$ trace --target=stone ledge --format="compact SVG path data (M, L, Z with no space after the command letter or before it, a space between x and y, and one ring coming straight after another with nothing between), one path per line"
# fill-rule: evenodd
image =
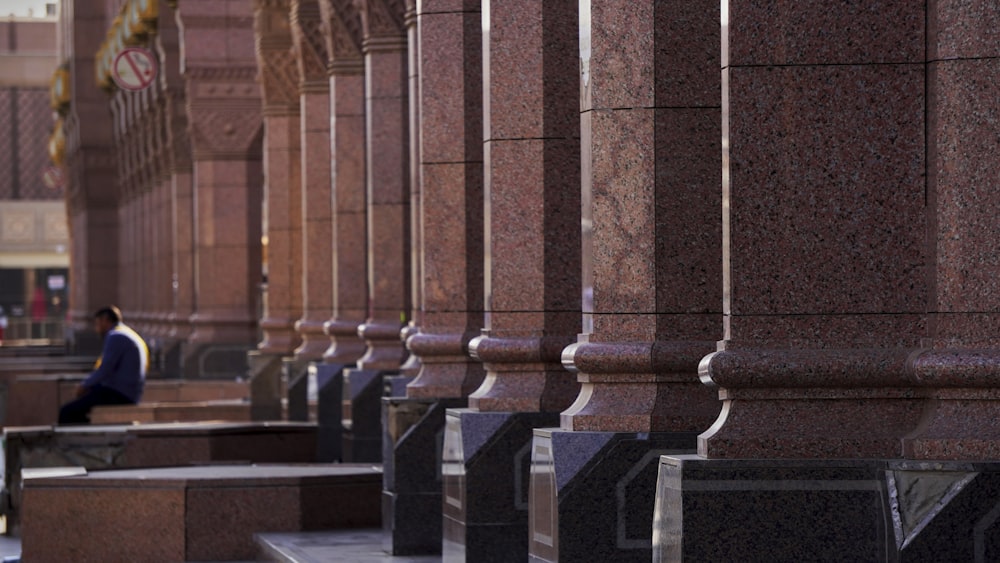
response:
M256 556L253 534L264 532L287 532L340 528L368 528L380 525L381 468L372 464L311 466L305 465L214 466L104 471L81 476L33 479L25 484L22 535L23 558L32 561L131 561L250 560ZM115 530L115 541L107 541L106 530Z

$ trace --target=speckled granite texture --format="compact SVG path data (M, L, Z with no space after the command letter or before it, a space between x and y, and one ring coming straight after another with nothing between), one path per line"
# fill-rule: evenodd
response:
M22 535L23 556L26 561L135 561L248 560L257 554L252 534L265 531L294 531L379 526L380 467L369 465L326 465L322 466L220 466L104 471L78 477L58 477L28 480L25 487ZM115 541L109 541L106 530L115 530Z
M581 561L621 562L650 560L652 549L651 531L654 496L649 493L655 488L660 455L694 452L696 433L618 433L567 431L556 429L535 429L532 447L532 459L529 518L529 559L534 562Z
M384 534L383 544L387 552L396 555L437 554L441 553L442 493L441 468L446 409L465 406L465 399L416 399L395 397L382 399L383 409L383 481L382 514Z
M535 427L553 427L558 421L558 413L482 413L466 409L447 409L443 459L443 560L453 562L502 563L525 557L528 551L528 513L532 431Z
M654 561L758 561L762 562L835 561L932 562L949 561L996 561L1000 555L1000 526L996 526L1000 494L1000 462L944 462L861 460L710 460L693 456L663 456L660 462L654 518Z

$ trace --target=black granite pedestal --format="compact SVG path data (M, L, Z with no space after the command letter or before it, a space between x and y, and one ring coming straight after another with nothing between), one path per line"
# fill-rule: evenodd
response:
M466 409L447 409L442 470L443 483L442 554L445 562L469 561L479 563L525 561L528 553L528 526L530 454L533 429L558 425L559 413L523 413L479 412Z
M529 560L534 562L581 561L623 562L649 562L652 554L652 517L660 455L695 453L697 433L619 433L566 431L555 428L535 429L532 449L529 554Z
M446 409L464 407L467 399L411 399L399 397L383 397L383 486L382 503L383 547L386 552L395 555L439 554L441 550L442 520L442 489L441 466Z
M324 363L315 365L316 373L317 397L317 462L333 462L342 460L343 456L343 390L344 386L343 377L344 364L336 363Z
M350 402L349 411L343 419L343 461L352 463L367 462L380 463L382 459L381 400L384 393L383 378L387 373L381 370L347 369L344 372L344 399Z
M309 399L308 395L310 378L315 377L316 367L315 362L304 362L291 358L284 358L282 367L287 384L286 393L287 406L286 415L288 421L309 421L310 416L309 409Z
M956 544L937 544L935 557L926 558L897 542L894 521L902 513L890 505L890 463L878 460L710 460L694 455L661 457L654 515L654 562L695 561L795 562L808 561L975 561L958 553ZM907 486L905 505L920 507L917 512L933 511L944 495ZM995 476L989 476L991 499L981 499L991 507L1000 502ZM921 478L914 473L901 478L908 483ZM937 522L948 527L957 520L951 518ZM943 480L955 483L958 476L953 472ZM997 560L998 553L995 549L987 560ZM962 533L974 534L972 525Z

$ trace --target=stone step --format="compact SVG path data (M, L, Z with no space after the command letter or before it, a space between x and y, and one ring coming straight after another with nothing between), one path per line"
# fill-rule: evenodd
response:
M441 555L409 556L391 556L383 550L383 531L379 529L342 530L311 532L287 533L262 533L255 536L258 547L258 561L286 563L434 563L443 561Z
M24 561L224 561L253 560L259 552L253 534L351 528L371 528L380 526L381 467L368 464L268 465L185 467L91 472L83 476L30 479L24 483L21 540Z

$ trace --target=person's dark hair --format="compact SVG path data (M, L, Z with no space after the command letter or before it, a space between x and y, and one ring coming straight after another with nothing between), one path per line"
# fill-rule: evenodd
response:
M122 314L118 307L111 305L109 306L103 307L94 314L94 318L103 318L108 320L115 324L122 322Z

